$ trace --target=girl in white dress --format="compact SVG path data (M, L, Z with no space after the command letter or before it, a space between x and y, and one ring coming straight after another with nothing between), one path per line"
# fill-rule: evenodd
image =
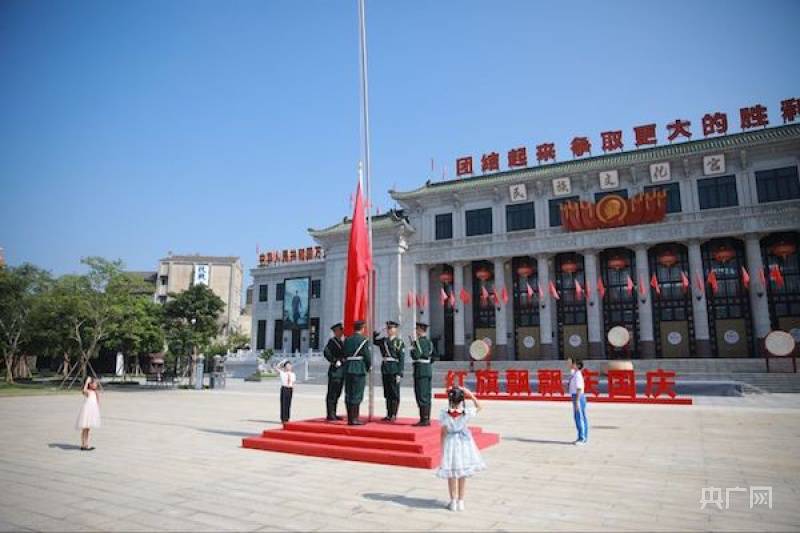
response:
M92 377L88 377L82 391L85 398L76 422L76 429L81 430L81 451L88 451L96 449L89 445L89 432L91 428L98 428L101 424L99 405L99 394L97 388L97 382Z
M464 511L465 479L486 468L467 423L480 411L481 407L473 393L462 387L452 387L448 392L449 409L443 409L440 415L441 431L441 445L442 453L440 465L436 475L440 478L447 478L450 500L448 507L451 511ZM465 397L473 402L473 406L465 407Z

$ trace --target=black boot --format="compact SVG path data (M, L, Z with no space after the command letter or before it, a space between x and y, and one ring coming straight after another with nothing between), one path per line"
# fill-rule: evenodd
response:
M416 423L412 425L416 427L424 426L424 413L425 407L423 406L419 406L420 420Z
M392 409L390 417L390 421L394 422L396 421L399 407L399 401L398 399L394 399L393 401L392 399Z
M393 400L387 398L386 403L386 408L387 414L384 418L380 419L385 422L391 421Z
M335 415L335 404L330 403L332 402L327 402L326 405L326 409L327 413L326 420L329 421L336 421L337 417Z
M430 426L430 417L431 407L432 406L428 405L421 408L421 421L420 426Z
M352 417L352 421L349 425L364 425L364 423L359 420L359 414L360 404L355 404L351 406L353 412Z
M346 404L347 420L348 425L354 425L354 415L353 406L350 404Z

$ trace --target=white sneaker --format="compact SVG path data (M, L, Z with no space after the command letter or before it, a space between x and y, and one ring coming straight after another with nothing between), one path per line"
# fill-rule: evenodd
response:
M460 511L464 511L465 509L465 507L464 500L458 500L457 505L457 510Z
M580 446L587 444L585 443L587 442L583 440L579 440L574 443L574 444Z
M448 506L448 508L450 511L454 511L458 510L457 502L454 498L453 500L451 500Z

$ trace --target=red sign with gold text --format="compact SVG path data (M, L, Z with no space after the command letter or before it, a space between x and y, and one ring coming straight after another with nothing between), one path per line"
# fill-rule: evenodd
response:
M660 222L665 217L667 205L667 192L662 190L638 194L629 200L619 195L613 194L604 197L597 203L586 201L572 201L564 202L560 207L562 224L569 231L581 231Z

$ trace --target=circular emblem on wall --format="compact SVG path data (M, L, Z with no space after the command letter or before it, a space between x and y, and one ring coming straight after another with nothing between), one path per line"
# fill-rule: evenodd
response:
M726 343L733 345L739 343L740 337L737 331L731 329L726 331L723 336Z
M596 204L596 215L600 222L605 226L614 226L623 224L628 213L628 204L627 200L616 194L612 194L604 197Z
M765 349L771 354L777 356L789 356L794 350L796 343L791 334L787 332L779 330L771 331L766 337L765 342Z
M582 340L579 334L574 334L570 336L568 341L570 345L574 348L578 347L582 344Z
M682 336L679 332L675 331L673 331L668 333L667 337L667 341L672 345L679 345L682 341Z
M529 349L534 347L535 345L535 341L534 337L530 336L525 336L523 340L523 343L524 347Z
M791 328L789 332L792 336L796 342L800 343L800 328Z

